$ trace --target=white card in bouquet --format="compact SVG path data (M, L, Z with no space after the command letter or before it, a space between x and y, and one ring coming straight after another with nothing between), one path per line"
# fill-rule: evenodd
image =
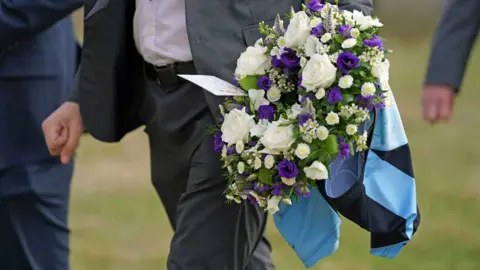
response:
M178 76L195 84L203 88L209 92L217 96L245 96L248 94L241 89L225 81L214 76L204 75L192 75L178 74Z

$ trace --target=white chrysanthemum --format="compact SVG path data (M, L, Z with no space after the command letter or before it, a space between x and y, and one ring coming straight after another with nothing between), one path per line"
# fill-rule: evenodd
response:
M357 40L354 38L349 38L342 42L342 45L341 45L343 49L348 49L353 47L357 44Z
M339 80L339 87L343 89L347 89L351 87L353 83L353 77L350 75L343 75Z
M316 99L320 100L321 99L324 97L325 97L325 89L323 88L319 88L321 89L318 89L315 95Z
M237 170L239 174L240 174L244 173L245 169L245 165L241 160L237 165Z
M238 154L240 154L244 151L245 147L244 143L242 142L244 141L238 141L235 146L235 149Z
M275 162L274 157L271 155L267 155L265 158L264 162L265 166L267 169L271 169L274 166Z
M372 96L375 94L376 90L376 88L374 84L370 82L366 82L368 83L364 83L361 88L361 94L363 97L367 97Z
M350 31L351 36L356 39L357 38L360 36L360 32L358 28L352 28Z
M332 36L330 33L327 33L323 34L320 40L322 43L326 43L331 40Z
M285 38L282 36L278 38L277 41L277 46L282 49L285 47Z
M262 164L262 162L260 158L256 157L254 161L254 169L257 170L261 168Z
M346 133L349 135L353 135L357 133L358 129L357 125L350 124L348 125L347 125L346 129Z
M280 100L281 96L281 92L280 89L274 86L272 86L267 92L267 99L272 102L276 102L276 101Z
M339 118L338 114L332 111L328 113L325 119L328 125L333 125L338 124L340 119Z
M313 17L310 22L309 26L312 28L316 27L317 26L322 23L322 19L318 17Z
M321 126L316 129L316 135L318 139L324 141L322 140L326 140L329 135L329 131L325 126Z
M299 143L301 144L298 144L295 150L295 155L299 158L303 160L309 156L311 151L309 145L304 143Z

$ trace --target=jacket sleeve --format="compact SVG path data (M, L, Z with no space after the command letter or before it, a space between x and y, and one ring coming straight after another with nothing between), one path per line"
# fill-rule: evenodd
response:
M7 49L16 43L28 37L44 30L82 6L83 0L0 0L0 52Z
M427 84L441 84L453 87L458 91L460 90L468 60L478 32L480 27L480 1L476 0L447 0L444 12L438 25L432 47L425 82Z

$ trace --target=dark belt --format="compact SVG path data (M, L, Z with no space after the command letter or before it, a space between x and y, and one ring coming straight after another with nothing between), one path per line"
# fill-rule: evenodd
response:
M172 85L180 83L185 80L177 76L179 74L186 74L191 75L196 74L196 70L193 61L189 62L183 62L171 64L164 66L159 67L145 62L146 72L146 76L156 81L160 85Z

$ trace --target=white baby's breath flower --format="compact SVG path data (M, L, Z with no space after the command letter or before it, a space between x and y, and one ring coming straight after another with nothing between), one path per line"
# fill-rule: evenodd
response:
M305 173L307 178L314 180L323 180L328 179L328 171L325 165L319 161L314 161L310 166L303 169Z
M256 157L254 161L254 169L257 170L261 168L262 164L262 162L260 158Z
M357 38L360 36L360 32L358 28L352 28L350 31L351 36L356 39Z
M322 43L326 43L331 40L332 36L330 33L327 33L323 34L320 40Z
M353 83L353 77L350 75L343 75L339 80L339 87L343 89L347 89L351 87Z
M311 151L309 145L304 143L299 143L301 144L298 144L295 150L295 155L299 158L303 160L309 156Z
M376 90L376 88L374 84L370 82L366 82L368 83L364 83L361 88L361 94L363 97L367 97L372 96L375 94Z
M325 119L328 125L333 125L338 124L340 119L339 118L338 114L332 111L327 114L326 119Z
M272 155L268 155L265 157L264 164L267 169L271 169L275 164L275 161L273 156Z
M325 97L325 89L323 88L321 88L317 90L315 95L316 99L320 100L321 99L324 97Z
M324 141L322 140L326 140L329 135L329 131L325 126L321 126L316 129L316 135L318 139Z
M279 203L281 199L281 197L279 196L272 196L272 197L268 199L267 206L267 211L271 214L273 215L274 214L280 210L279 207Z
M343 49L348 49L353 47L357 44L357 40L353 38L349 38L342 42L342 45L341 45Z
M237 165L237 170L239 174L243 174L245 170L245 166L244 162L240 161Z
M280 89L275 86L272 86L267 92L267 99L272 102L276 102L276 101L280 100L281 96L281 92Z
M353 135L357 133L358 129L357 125L350 124L348 125L347 125L346 129L346 133L349 135Z

